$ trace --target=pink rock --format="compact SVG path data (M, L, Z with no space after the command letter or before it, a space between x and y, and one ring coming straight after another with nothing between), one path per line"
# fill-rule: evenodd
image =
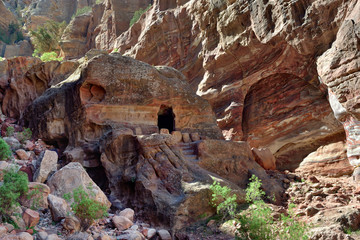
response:
M25 225L29 228L34 227L38 224L40 220L40 217L39 213L30 209L26 209L24 213L23 214L23 219L25 223Z

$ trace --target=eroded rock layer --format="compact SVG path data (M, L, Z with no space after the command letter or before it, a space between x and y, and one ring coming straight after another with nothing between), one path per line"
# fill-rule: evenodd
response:
M132 27L117 38L113 48L120 48L120 52L154 65L163 64L175 67L188 77L190 83L199 95L209 100L216 114L218 123L227 139L247 139L253 146L270 148L282 169L290 162L294 163L290 170L307 155L322 145L344 139L343 129L334 117L328 102L326 89L319 80L317 62L313 60L323 54L333 43L345 18L356 19L350 13L354 8L357 1L270 1L193 1L166 9L160 6L162 1L155 1L154 6ZM289 155L296 157L292 160L286 160Z
M188 132L198 132L202 137L221 138L221 133L217 125L210 105L204 100L196 95L188 85L183 75L174 69L167 67L153 67L149 65L118 54L108 55L104 54L93 58L83 64L66 80L48 90L32 104L24 118L34 130L35 134L45 140L55 140L66 145L69 143L69 152L71 147L82 147L85 152L91 159L96 158L98 151L98 140L105 132L115 128L128 128L139 134L149 134L157 132L159 128L167 128L171 131L176 129Z

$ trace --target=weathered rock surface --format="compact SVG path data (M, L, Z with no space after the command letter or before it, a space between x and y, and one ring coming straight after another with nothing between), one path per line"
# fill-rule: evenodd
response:
M197 159L188 159L183 154L177 142L173 142L172 134L157 134L136 136L119 131L114 131L105 138L101 145L101 161L109 180L109 186L114 198L119 199L123 205L132 207L140 218L155 224L163 224L174 229L179 229L197 220L200 215L213 213L213 209L209 205L211 194L209 187L215 180L231 187L238 196L239 202L244 202L244 191L238 188L246 186L249 175L255 174L269 183L263 186L267 192L279 197L276 191L278 184L269 180L264 170L254 161L247 143L234 143L217 140L206 140L193 143L206 145L209 149L199 150L201 160L199 164ZM219 148L212 150L214 145L224 147L227 143L231 145L227 148L221 150L222 154L218 152ZM224 164L222 167L218 159L222 159ZM213 161L206 165L207 160ZM230 182L234 181L236 185ZM233 149L237 149L234 153Z
M0 10L1 14L0 19L0 29L4 31L7 31L8 27L10 23L16 23L17 21L17 20L13 14L7 9L2 1L0 1Z
M37 182L44 183L47 179L49 175L51 172L55 172L57 169L58 154L54 151L52 151L46 150L43 157L40 162L39 167L37 170L34 175L34 181Z
M28 40L24 40L11 45L9 45L0 43L0 56L6 58L10 58L20 56L32 56L33 52L33 48L31 44Z
M61 47L62 51L67 59L78 58L83 56L88 51L93 48L102 49L112 49L115 41L118 36L129 28L129 24L135 12L141 8L145 9L153 0L134 0L130 2L125 0L107 0L100 4L94 5L89 13L74 18L70 23L62 36Z
M65 218L71 210L70 211L70 207L68 204L63 198L55 196L56 195L49 194L48 198L49 206L51 213L51 214L53 221L57 222Z
M51 86L65 79L77 68L79 64L71 61L61 62L52 61L43 63L39 58L27 57L17 57L0 62L0 102L2 102L2 111L7 117L18 118L22 116L25 109L33 100L42 95L45 90Z
M221 138L221 133L217 125L211 108L208 102L197 96L190 88L182 74L172 68L164 67L155 67L118 54L107 55L103 54L93 58L81 65L71 77L46 92L31 105L24 117L25 122L28 122L35 135L44 140L58 140L59 144L68 142L68 150L72 152L71 148L82 147L85 154L82 161L93 161L95 156L99 162L98 141L102 135L110 129L116 129L125 128L133 132L137 128L141 128L143 134L158 132L160 115L165 117L165 126L178 130L190 132L199 132L200 136L207 136L213 138Z
M75 188L81 187L88 193L90 197L110 208L111 203L108 200L106 196L98 186L94 183L85 170L80 164L75 162L76 163L70 163L56 172L51 177L48 181L48 185L50 188L52 194L59 197L63 197L64 194L68 193L72 193Z
M325 52L334 40L346 16L355 6L356 1L296 1L292 2L282 1L219 1L215 3L211 1L198 1L192 0L183 5L161 12L161 1L155 1L154 7L144 15L138 23L118 37L114 46L122 53L155 65L163 64L175 67L188 77L193 89L197 89L197 93L210 101L215 112L219 125L228 139L246 140L254 147L268 147L276 157L278 169L288 168L294 169L307 154L316 150L319 146L344 139L342 128L335 119L326 98L327 93L318 81L317 64L313 59Z
M21 196L19 200L22 206L33 209L44 209L48 208L48 196L50 192L50 188L46 185L41 183L34 182L30 182L28 185L28 191L26 195Z
M48 21L66 22L69 23L72 17L77 11L77 10L87 6L91 6L95 4L95 0L86 0L88 1L80 0L60 0L56 1L44 0L33 1L30 5L28 11L27 9L28 17L26 20L26 24L27 28L34 30L35 29Z
M344 175L350 175L353 171L353 166L351 166L346 154L346 144L342 141L339 142L319 147L316 151L308 155L301 163L299 167L295 171L305 172L309 174L322 175L333 177L338 177Z
M359 136L360 116L360 93L359 89L360 65L360 49L359 45L360 33L360 14L358 10L360 6L359 1L351 1L349 4L349 10L337 33L336 38L330 49L325 52L317 61L318 67L317 69L322 81L329 88L329 100L332 108L337 119L343 123L346 134L347 144L347 156L352 166L358 166L360 163L360 140Z
M270 149L266 148L262 148L258 149L257 148L253 148L251 149L255 159L255 161L265 169L268 170L275 170L276 168L276 160L272 153L271 153Z

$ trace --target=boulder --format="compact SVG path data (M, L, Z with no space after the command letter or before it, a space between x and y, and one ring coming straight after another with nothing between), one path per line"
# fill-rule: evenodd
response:
M256 162L266 170L275 170L276 168L276 159L268 148L263 148L259 149L255 148L253 148L251 149L254 156Z
M223 184L233 189L233 193L238 195L239 203L244 202L244 191L240 189L237 185L233 184L217 175L203 169L193 162L188 162L182 154L178 146L173 144L172 135L155 134L138 136L123 134L119 134L115 132L108 134L101 143L101 161L109 181L109 185L113 199L118 199L122 204L130 207L135 210L137 214L137 218L152 224L162 224L174 229L179 229L197 220L199 215L205 214L210 215L214 213L214 209L208 203L211 197L211 192L208 187L213 183L213 177Z
M128 240L145 240L145 237L139 232L135 230L125 230L127 231L123 231L118 237L119 239Z
M111 204L106 196L98 186L94 183L80 163L73 162L68 164L64 167L59 170L51 176L47 183L50 188L52 194L58 197L63 197L64 194L68 193L72 193L74 189L81 187L88 193L91 198L103 204L109 208Z
M119 231L123 231L129 228L133 225L133 222L127 218L123 216L114 216L112 219L113 222L115 226Z
M37 182L44 183L47 179L50 173L57 170L57 168L58 154L54 151L46 150L42 159L41 160L39 168L36 171L34 175L34 181Z
M28 187L28 191L26 195L20 197L19 201L22 206L33 209L47 209L48 207L48 196L50 192L50 188L46 185L41 183L35 182L29 182Z
M11 234L7 235L0 240L33 240L34 238L29 233L25 232L21 232L16 234Z
M49 194L48 198L49 206L51 214L53 221L58 222L66 217L71 211L70 207L66 201L63 198L55 196L56 195Z
M161 240L172 240L172 238L170 234L167 230L161 229L162 230L158 230L158 234Z
M40 216L38 212L30 209L26 209L22 216L24 221L27 228L31 228L36 226L39 222L40 220Z
M131 208L127 208L123 210L119 213L119 216L122 216L128 218L129 220L133 222L134 220L134 212L135 214L134 210L131 209Z
M17 152L16 153L20 160L29 160L30 156L29 152L28 154L24 149L19 149L15 151Z
M346 150L346 144L342 141L330 144L318 148L315 152L311 153L307 156L296 170L298 172L304 172L310 174L327 176L332 177L339 177L345 175L350 175L353 171L353 167L350 163L347 157Z
M74 216L66 216L62 223L62 225L64 228L72 233L77 232L80 230L81 225L79 219Z
M10 146L11 150L15 151L21 148L21 143L14 137L4 137L3 140Z

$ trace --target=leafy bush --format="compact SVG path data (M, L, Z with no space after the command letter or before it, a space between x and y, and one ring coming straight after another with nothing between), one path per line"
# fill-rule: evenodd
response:
M101 203L95 200L90 198L89 194L81 187L79 187L75 189L74 188L73 193L68 193L64 195L64 199L69 201L73 198L73 202L71 205L72 210L79 219L81 223L83 230L87 230L95 220L107 216L107 207Z
M92 11L92 7L88 6L85 6L85 7L78 9L77 10L77 11L74 15L73 17L79 16Z
M231 189L226 186L222 187L221 186L219 182L214 181L212 185L210 186L210 190L213 192L211 202L214 207L216 207L218 215L219 214L221 214L226 217L227 216L233 217L235 216L235 212L237 205L236 200L236 196L235 194L231 195Z
M5 141L4 139L0 138L0 160L6 160L10 158L12 153L10 147Z
M1 57L0 58L0 62L5 60L5 58Z
M10 126L6 128L6 136L9 137L13 136L14 134L14 127Z
M271 215L273 210L261 199L265 196L265 192L261 188L261 181L254 175L250 178L250 182L246 191L246 197L245 199L249 205L247 210L237 213L235 211L236 207L236 196L230 194L230 189L226 187L221 187L219 183L215 182L213 184L210 188L213 192L212 197L212 204L217 207L217 211L225 215L227 215L235 219L240 225L236 232L236 239L247 240L273 240L277 239L286 240L303 240L308 239L307 232L309 228L304 223L297 221L293 210L295 206L294 204L289 204L288 216L282 214L279 221L274 221Z
M35 47L35 50L33 56L39 56L44 53L49 52L56 51L54 52L59 52L60 46L59 47L59 42L64 31L66 27L66 25L65 21L61 23L53 21L49 21L42 26L38 27L38 29L34 31L30 31L31 38L32 42Z
M58 57L58 54L55 52L46 52L42 54L40 58L43 62L54 61L63 61L63 58L62 57Z
M129 27L130 25L130 27L139 20L143 13L144 13L151 8L152 5L150 5L152 4L148 5L148 7L144 9L141 8L137 11L135 11L133 16L131 20L130 21Z
M4 218L8 218L11 214L15 207L19 205L18 199L21 195L25 194L28 190L28 178L26 174L13 168L4 171L3 184L0 188L0 213Z
M25 141L30 140L32 136L32 132L30 128L24 128L24 130L20 133L19 133L18 137L20 141L20 142L24 143Z

